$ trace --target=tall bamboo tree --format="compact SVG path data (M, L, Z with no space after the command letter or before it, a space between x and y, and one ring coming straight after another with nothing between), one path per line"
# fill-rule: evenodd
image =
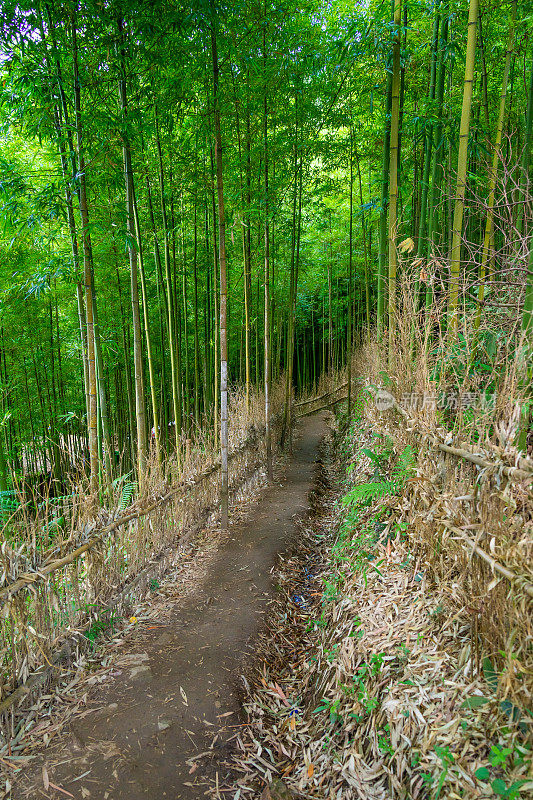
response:
M219 83L219 68L214 0L211 0L211 41L213 80L213 100L215 139L215 153L218 207L220 283L220 409L221 485L221 530L227 530L228 524L228 360L227 337L227 278L226 255L226 229L224 195L220 102Z
M95 495L98 488L98 471L96 375L93 303L92 249L90 236L86 181L86 174L83 144L83 129L81 111L81 93L78 62L77 27L76 14L71 16L75 119L79 189L79 198L84 264L84 276L87 334L88 389L89 401L88 428L88 436L90 471L90 485L91 493Z
M395 0L394 13L394 27L392 78L390 151L389 184L388 232L389 252L388 297L389 352L391 357L394 351L396 328L396 281L398 257L396 241L398 222L398 159L400 126L400 94L401 60L400 46L401 38L401 0Z
M479 0L470 0L469 7L467 42L462 108L459 135L457 178L452 229L452 240L450 256L450 282L448 296L448 302L449 324L452 330L457 330L458 322L458 312L459 290L461 267L461 250L463 227L463 219L467 177L467 159L475 66L476 37L478 14Z

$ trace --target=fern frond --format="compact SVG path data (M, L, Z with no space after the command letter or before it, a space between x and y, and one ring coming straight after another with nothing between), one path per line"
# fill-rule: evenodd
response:
M124 486L122 491L121 498L119 504L119 510L123 511L131 505L132 500L134 492L136 487L136 483L132 482L127 482Z
M404 449L398 458L398 461L393 470L393 476L396 481L402 482L407 478L411 476L415 467L415 459L412 447L408 444Z
M346 505L359 501L367 501L381 498L396 492L398 487L396 481L374 481L354 487L343 499L343 503Z

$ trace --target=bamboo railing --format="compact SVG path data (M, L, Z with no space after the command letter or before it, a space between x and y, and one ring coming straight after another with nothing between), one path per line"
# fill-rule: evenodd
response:
M0 717L35 690L54 680L62 665L88 644L87 629L95 618L101 619L129 605L140 586L142 593L154 575L161 576L184 542L188 544L218 508L220 457L206 468L171 488L166 487L142 505L120 514L98 528L92 523L85 526L85 531L92 526L89 536L81 530L77 541L68 541L58 547L68 551L59 555L57 546L31 569L22 571L0 587L0 666L4 696L0 700ZM230 487L232 498L244 488L264 463L264 426L253 428L243 443L229 454L232 477ZM273 417L273 428L279 424L279 417Z
M430 433L425 433L435 446L443 452L456 456L458 458L469 461L474 464L485 468L500 469L503 474L512 479L523 480L529 481L533 480L533 467L520 467L505 465L504 463L494 462L488 459L484 456L467 449L465 445L455 447L440 441L437 437ZM417 426L417 421L403 409L391 395L391 407L407 421L411 426ZM378 389L366 383L365 387L374 397Z

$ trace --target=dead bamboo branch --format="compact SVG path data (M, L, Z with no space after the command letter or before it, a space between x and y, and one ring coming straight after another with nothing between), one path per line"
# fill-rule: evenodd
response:
M533 479L533 471L517 467L508 466L501 463L491 461L481 455L469 451L461 447L455 447L444 443L440 441L432 434L426 433L428 439L439 449L454 456L471 462L481 467L491 469L499 469L505 475L511 479L530 481ZM390 410L394 409L398 413L413 426L417 426L417 421L408 414L397 402L390 394L391 402ZM365 388L375 397L377 391L375 387L368 385Z
M321 400L339 391L347 386L348 382L347 381L335 388L321 395L310 398L294 403L294 407L296 408L316 402Z
M344 397L337 398L333 400L328 403L317 408L313 408L299 413L298 416L301 417L307 416L321 411L330 409L339 403L347 400L347 396L342 396Z
M470 546L473 552L490 565L493 571L506 578L509 582L519 584L523 589L529 598L533 599L533 584L522 576L518 576L510 570L498 562L481 548L461 530L446 520L441 519L437 521L456 535Z

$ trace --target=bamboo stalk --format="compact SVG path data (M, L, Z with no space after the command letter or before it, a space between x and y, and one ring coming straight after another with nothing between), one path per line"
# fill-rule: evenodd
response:
M388 232L389 257L388 280L388 317L389 339L389 359L393 359L396 324L396 286L398 262L398 254L396 246L396 240L398 224L398 172L400 137L400 119L401 49L400 39L401 35L401 0L394 0L394 28L392 78L392 89L389 175Z
M220 294L220 406L221 410L220 425L221 471L221 530L228 530L228 358L227 335L227 274L226 251L226 226L224 192L222 149L221 118L219 80L219 68L215 19L214 3L211 2L212 23L211 32L211 41L213 80L213 106L215 137L215 155L218 210L219 244Z
M457 179L452 230L452 241L450 255L450 281L448 293L449 326L457 333L458 325L459 290L461 266L461 250L465 199L467 180L467 161L475 65L476 37L479 0L470 0L469 7L468 30L463 97L459 136Z

